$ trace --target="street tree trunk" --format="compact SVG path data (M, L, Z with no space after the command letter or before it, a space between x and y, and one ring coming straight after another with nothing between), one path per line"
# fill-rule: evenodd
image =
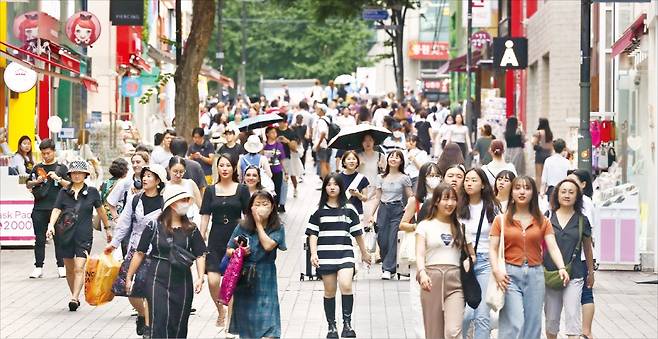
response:
M205 0L193 0L193 17L190 32L184 45L182 57L174 75L174 79L176 88L175 105L175 127L178 135L183 137L188 141L191 139L192 129L199 125L199 107L198 76L206 54L211 39L214 26L214 21L216 12L215 1Z

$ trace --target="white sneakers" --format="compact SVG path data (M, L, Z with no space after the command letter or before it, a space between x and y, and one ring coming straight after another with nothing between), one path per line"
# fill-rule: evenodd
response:
M391 278L391 272L387 271L383 271L382 276L381 274L381 279L384 280L390 280Z
M65 278L66 276L66 271L65 267L58 267L58 270L57 268L59 278Z
M38 278L42 278L43 276L43 269L39 267L35 267L31 274L30 274L29 278L35 279Z

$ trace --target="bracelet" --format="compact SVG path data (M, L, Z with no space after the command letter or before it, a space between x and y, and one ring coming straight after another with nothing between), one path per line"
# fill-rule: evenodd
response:
M564 267L562 267L557 269L559 270L557 271L562 270L566 270L566 268Z

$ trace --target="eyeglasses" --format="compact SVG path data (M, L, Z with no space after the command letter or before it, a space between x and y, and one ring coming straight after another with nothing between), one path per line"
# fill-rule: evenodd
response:
M181 175L181 176L185 174L186 171L184 170L172 170L172 172L171 170L172 174Z

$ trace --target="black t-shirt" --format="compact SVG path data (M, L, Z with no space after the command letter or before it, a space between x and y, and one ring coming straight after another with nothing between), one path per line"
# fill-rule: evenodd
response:
M288 128L289 129L283 130L277 129L277 136L282 136L286 138L291 141L295 140L298 144L299 142L298 138L296 134L292 129ZM288 144L282 143L282 144L284 148L285 157L290 159L290 148Z
M144 212L144 215L148 215L150 213L154 211L162 208L164 201L163 202L163 197L159 194L154 197L150 197L142 193L141 198L142 204Z
M34 202L34 210L51 210L53 207L58 196L58 193L62 187L52 179L48 178L42 185L49 185L48 195L43 199ZM47 165L41 163L36 165L35 165L30 174L29 180L34 181L38 178L37 170L42 167L46 173L53 171L65 180L70 181L68 174L68 170L67 165L55 163Z
M555 212L550 212L550 219L555 235L556 241L562 255L563 261L565 265L572 263L572 270L570 274L571 279L584 278L585 269L581 263L582 243L578 252L576 251L579 241L592 236L592 229L587 217L579 213L574 213L570 219L564 227L561 226ZM558 270L549 254L545 251L544 256L544 265L547 270ZM582 217L582 235L579 235L579 222Z
M77 203L80 201L80 206L78 210L78 219L75 227L79 230L76 232L81 232L86 233L88 228L88 234L91 235L93 229L92 226L92 220L93 210L101 206L101 200L100 195L97 189L93 187L90 187L85 184L78 194L78 200L75 199L73 189L60 189L53 207L63 211L67 209L75 209Z
M520 134L515 134L511 136L505 135L505 139L507 147L508 148L513 148L524 147L523 142L522 135Z
M203 170L200 164L193 160L185 159L186 165L186 169L185 173L183 177L185 179L192 179L200 190L205 187L206 187L207 183L205 179L205 175Z
M199 213L202 215L211 215L212 225L210 232L208 243L208 248L212 251L223 253L226 249L230 236L241 217L243 212L247 210L250 197L249 191L246 185L238 184L235 194L226 196L216 196L216 185L209 186L204 193Z
M420 121L416 122L415 127L417 131L417 135L423 147L424 146L430 143L431 139L429 133L429 129L431 128L431 124L429 122L425 121ZM428 151L427 149L424 150Z
M348 175L342 172L340 174L344 181L345 188L346 192L350 186L359 173L358 172ZM359 214L363 214L363 210L362 201L356 197L354 195L348 199L349 203L353 205ZM370 184L367 177L363 176L357 184L356 189L360 192Z
M188 148L187 155L189 155L198 152L205 157L209 157L214 151L214 146L208 141L204 141L202 145L198 145L193 142ZM212 175L212 166L204 161L200 159L195 159L193 160L200 164L203 170L205 175Z
M245 151L242 145L236 143L233 147L229 147L225 144L219 149L217 153L220 154L229 154L233 162L237 164L239 160L240 155L245 154Z
M296 135L298 140L302 141L306 139L307 126L303 125L298 125L292 128Z

